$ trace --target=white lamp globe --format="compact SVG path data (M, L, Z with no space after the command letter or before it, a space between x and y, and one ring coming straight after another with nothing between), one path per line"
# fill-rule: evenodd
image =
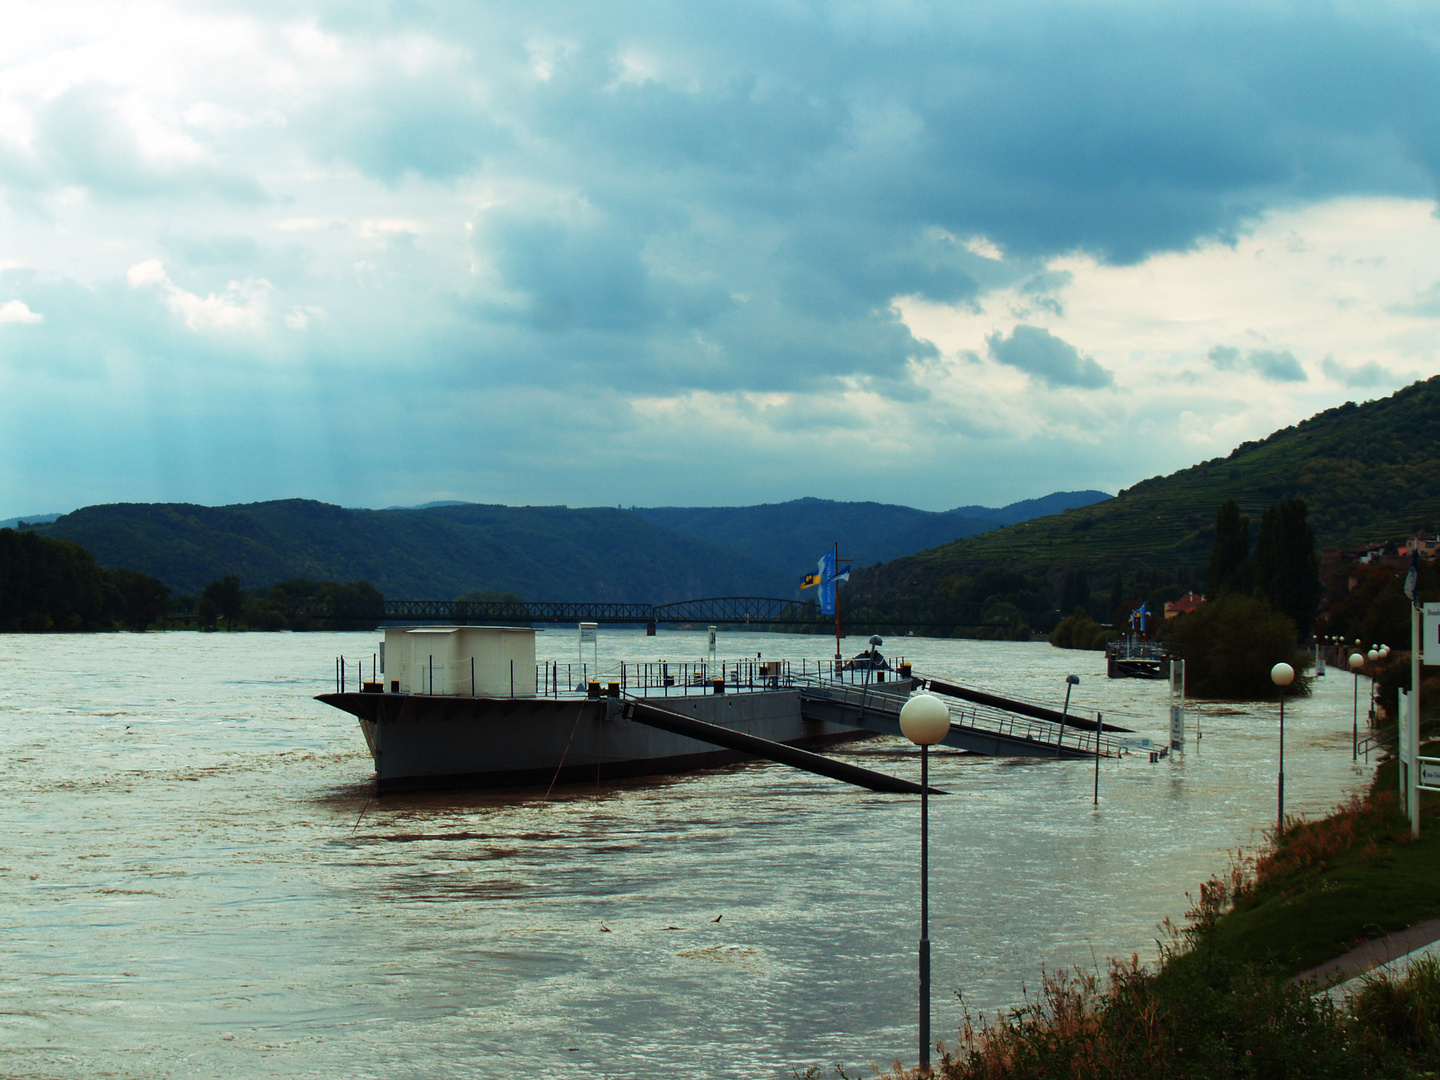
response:
M950 716L948 707L937 698L929 694L921 694L910 698L900 710L900 724L902 733L916 745L928 746L940 742L950 730Z
M1381 645L1379 652L1380 659L1387 659L1390 653L1390 649L1388 645Z
M1365 662L1365 658L1360 653L1356 652L1351 654L1348 660L1349 667L1353 670L1357 670L1363 666Z
M1294 678L1294 669L1287 663L1281 662L1272 667L1271 676L1272 680L1277 686L1284 687L1290 685Z
M1376 648L1372 648L1367 652L1366 656L1369 661L1373 662L1379 658L1380 654Z

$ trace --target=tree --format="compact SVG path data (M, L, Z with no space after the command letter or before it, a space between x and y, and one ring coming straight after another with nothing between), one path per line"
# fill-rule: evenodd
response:
M1077 608L1088 610L1090 598L1090 592L1087 572L1082 567L1076 567L1067 571L1063 582L1060 609L1064 612L1072 612Z
M220 579L212 580L205 588L202 599L208 599L213 603L218 614L226 619L228 630L233 630L234 621L241 615L244 607L244 594L240 587L239 578L235 575L226 575Z
M1233 499L1227 501L1220 507L1216 517L1215 534L1208 568L1206 586L1207 596L1213 599L1228 591L1249 591L1253 571L1250 562L1249 518L1240 514L1238 503Z
M150 624L160 619L168 607L169 589L157 579L140 573L128 572L128 579L124 588L125 612L124 621L129 628L137 632L144 632Z
M54 629L69 631L101 629L109 625L106 604L106 579L89 552L75 543L8 529L0 529L0 631L42 632Z
M1319 564L1313 532L1307 520L1307 508L1303 499L1289 499L1270 506L1263 513L1257 538L1254 565L1255 591L1267 599L1272 607L1290 618L1295 624L1300 639L1307 638L1316 616L1322 589L1319 578Z
M197 609L197 619L201 630L215 630L220 616L220 610L214 598L207 590L200 598Z
M1161 634L1173 653L1186 661L1186 689L1196 697L1250 700L1273 698L1278 692L1269 675L1273 664L1283 661L1291 664L1300 673L1311 664L1308 655L1297 650L1295 626L1288 617L1274 610L1263 597L1231 591L1192 612L1166 622ZM1299 677L1287 694L1309 694L1309 680Z

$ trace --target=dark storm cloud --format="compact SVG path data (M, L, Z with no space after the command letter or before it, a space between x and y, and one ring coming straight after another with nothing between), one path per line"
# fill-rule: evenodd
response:
M777 361L808 372L856 363L854 374L892 375L921 345L874 338L875 351L833 350L816 326L875 327L898 296L965 304L991 283L959 240L985 235L1006 254L1001 272L1026 285L1032 304L1060 315L1056 281L1030 277L1040 259L1077 248L1118 263L1239 235L1269 207L1344 193L1429 194L1440 155L1440 64L1422 42L1435 17L1412 11L1354 15L1302 6L1175 8L1037 5L1014 8L879 7L850 11L633 5L620 12L544 3L522 20L499 9L431 7L425 30L472 52L472 69L401 78L388 68L368 92L330 102L315 143L390 184L407 170L441 178L477 171L567 194L572 205L536 203L497 215L476 238L502 292L520 296L519 316L541 334L583 331L625 342L638 368L649 368L656 350L679 362L674 371L729 372L736 387ZM1272 382L1304 378L1293 356L1252 354L1251 365ZM544 78L530 76L540 28L564 28L543 56ZM679 335L707 332L721 352L684 354ZM743 356L730 343L786 342ZM361 32L351 11L332 26ZM1094 386L1099 368L1067 376ZM393 34L398 8L380 16Z
M1066 386L1087 389L1099 389L1113 385L1113 376L1092 358L1080 353L1078 349L1044 329L1021 324L1016 326L1008 339L997 333L987 337L986 342L991 356L999 362L1024 371L1038 381L1054 386Z
M9 371L42 383L47 408L126 446L134 389L199 442L218 430L328 431L335 462L356 460L350 439L374 437L356 415L384 415L390 437L376 454L401 478L415 446L451 462L454 438L508 423L507 435L536 426L514 403L541 399L549 428L610 430L627 400L662 399L684 429L647 443L645 462L719 413L706 402L809 395L805 405L762 403L794 429L846 434L846 407L867 395L909 403L936 389L935 424L1009 438L1017 420L945 385L955 373L980 388L1001 362L1050 387L1103 389L1117 377L1065 340L1078 289L1053 260L1076 254L1115 264L1237 239L1266 217L1344 196L1434 197L1440 164L1440 11L1433 5L1023 3L701 4L636 0L617 7L558 2L275 3L268 0L181 1L160 15L127 12L89 39L53 14L55 53L7 70L0 119L0 194L9 213L4 264L41 267L40 278L8 280L0 299L44 318L2 325ZM991 296L1013 304L981 359L944 357L920 333L947 333L945 313L919 312L913 332L897 310L911 298L992 315ZM1292 352L1216 347L1214 366L1278 386L1306 379ZM1390 377L1370 364L1322 364L1315 372L1357 387ZM41 409L11 396L12 441L39 437ZM1440 311L1435 290L1414 296L1415 317ZM549 461L546 431L518 458ZM152 42L155 72L133 58L139 40ZM216 442L216 475L242 457ZM283 463L327 457L296 443ZM95 387L91 412L76 405L75 387ZM328 408L326 394L353 393L351 409ZM672 449L670 476L694 469ZM237 33L217 46L215 17ZM557 465L560 478L598 458ZM1221 323L1265 329L1247 314ZM834 447L812 444L828 471ZM149 266L133 288L126 269Z

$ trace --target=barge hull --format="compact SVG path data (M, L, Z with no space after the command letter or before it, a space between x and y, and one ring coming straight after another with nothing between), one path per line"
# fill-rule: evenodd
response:
M624 716L618 698L502 698L359 692L320 694L317 700L357 716L373 757L378 793L426 789L512 787L600 781L714 768L754 759L751 755L632 721ZM805 750L876 735L854 725L804 717L798 689L780 689L732 694L667 696L643 699L679 714Z

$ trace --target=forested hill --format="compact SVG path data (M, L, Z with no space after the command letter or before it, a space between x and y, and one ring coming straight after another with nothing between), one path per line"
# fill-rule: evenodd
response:
M659 526L716 544L797 576L812 567L831 542L840 541L842 554L859 567L896 558L1014 522L1110 498L1101 491L1058 492L1000 508L973 506L942 512L924 511L900 505L804 498L781 503L734 507L680 507L632 508L632 512Z
M307 500L285 500L214 508L187 504L115 504L83 508L35 530L82 545L104 566L123 565L163 580L175 593L195 593L220 575L235 574L250 591L295 577L339 581L367 580L390 598L447 599L476 590L516 593L528 600L654 602L727 595L790 595L796 582L755 561L658 527L620 509L459 505L412 510L352 510Z
M1440 382L1440 376L1410 386L1385 399L1333 408L1260 441L1241 444L1228 457L1212 459L1171 475L1143 481L1104 502L976 535L857 573L851 578L850 601L859 605L898 601L918 591L933 591L940 583L1002 568L1059 578L1072 569L1085 569L1096 587L1107 585L1117 570L1203 567L1211 542L1216 511L1231 498L1256 522L1264 508L1284 498L1304 498L1318 543L1323 549L1407 537L1419 526L1435 532L1440 516Z
M447 599L475 591L518 594L530 600L652 602L730 595L796 596L798 579L836 538L847 555L873 560L907 554L1059 501L1072 505L1108 497L1098 492L1058 494L997 510L974 506L974 518L871 503L843 503L806 499L773 506L698 509L626 510L608 508L522 507L453 503L381 510L349 509L307 500L288 500L219 507L184 504L116 504L86 507L35 528L36 532L82 545L102 566L125 566L164 581L177 594L196 593L215 578L234 573L251 592L288 579L368 581L390 598Z

